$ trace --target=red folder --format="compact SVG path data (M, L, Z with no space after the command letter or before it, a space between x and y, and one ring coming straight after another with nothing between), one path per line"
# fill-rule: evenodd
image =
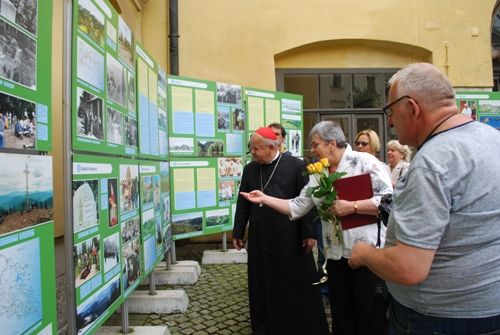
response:
M337 179L334 183L335 189L339 198L345 200L352 201L368 199L373 197L373 192L370 174L362 174L355 176ZM341 225L343 230L345 230L371 224L376 223L377 217L372 215L358 214L352 214L341 218Z

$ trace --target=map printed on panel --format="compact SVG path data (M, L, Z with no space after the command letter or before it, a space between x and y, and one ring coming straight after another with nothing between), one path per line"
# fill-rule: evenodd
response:
M40 267L40 260L39 256L40 250L39 239L35 238L9 248L0 251L0 296L0 324L2 328L2 334L19 334L23 333L42 320L42 301Z

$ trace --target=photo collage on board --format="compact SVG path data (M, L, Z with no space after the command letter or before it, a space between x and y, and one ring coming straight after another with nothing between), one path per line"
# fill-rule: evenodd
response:
M137 155L137 126L134 40L132 32L123 19L115 13L109 16L110 8L103 2L95 2L91 0L79 0L75 10L76 17L74 47L78 51L74 53L74 61L77 75L74 79L73 136L75 149L129 155Z

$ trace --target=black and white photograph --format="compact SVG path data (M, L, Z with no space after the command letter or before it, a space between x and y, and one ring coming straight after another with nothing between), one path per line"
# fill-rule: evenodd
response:
M35 118L35 103L13 96L5 94L0 92L0 148L31 149L35 148L36 133Z
M218 105L217 108L217 126L218 130L229 130L230 128L230 107L228 106L222 106Z
M103 247L104 255L104 271L105 273L115 267L119 262L119 233L117 232L105 238L104 239L104 243Z
M118 111L109 107L107 109L108 113L107 114L108 117L107 122L107 132L108 142L119 144L123 144L122 137L122 114Z
M124 117L124 134L125 144L126 146L137 147L137 120L126 115Z
M31 33L36 36L37 34L37 26L38 4L38 0L0 0L1 15L12 22L14 22Z
M127 78L128 84L127 82L128 109L131 111L135 113L136 109L136 86L135 78L131 72L126 71L128 80Z
M0 20L0 77L10 80L19 84L35 90L36 86L36 40L21 31L17 29L6 21Z
M243 109L239 108L234 108L232 112L233 131L234 130L245 130L245 112Z
M140 269L140 239L136 238L129 243L125 244L122 250L124 267L123 271L124 287L124 291L135 283L134 282L139 278L141 272Z
M78 24L79 30L89 37L93 41L100 47L104 47L105 35L104 29L105 25L105 17L97 7L89 0L78 0Z
M118 18L118 53L120 58L128 65L130 69L134 69L134 54L133 35L131 30L120 15Z
M166 222L170 222L170 197L168 196L166 197L162 197L163 216L163 221Z
M99 140L104 140L103 119L103 103L102 99L80 88L77 88L77 110L76 127L77 135L81 137L86 137Z
M165 129L167 129L167 112L164 110L159 108L158 111L159 127Z
M73 195L73 219L74 231L75 233L91 227L97 226L99 223L99 210L98 205L99 187L99 183L97 179L93 179L89 180L83 180L73 181L72 185Z
M108 52L107 57L107 98L125 107L127 107L125 103L126 90L125 77L125 70L123 66L112 56Z
M301 145L302 135L300 130L289 130L288 133L288 141L289 143L288 148L290 152L294 156L300 156Z
M162 218L158 217L156 219L156 247L159 248L163 244L163 240L162 227L161 219Z
M230 104L241 105L242 94L242 90L241 86L237 85L228 84L222 83L217 83L217 103L225 103Z
M122 223L121 228L122 240L123 244L127 243L132 240L139 236L140 230L140 222L139 217L135 217L135 218L130 219Z

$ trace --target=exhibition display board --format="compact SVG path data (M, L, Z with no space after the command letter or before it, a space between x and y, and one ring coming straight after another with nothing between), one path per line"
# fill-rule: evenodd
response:
M1 2L0 13L0 148L25 149L43 151L52 151L52 121L51 82L52 12L52 0L23 2L11 0Z
M500 130L500 92L469 92L463 91L461 92L456 92L456 97L458 108L460 113L468 116L475 120L489 125L499 130Z
M171 201L172 217L172 225L174 240L226 231L232 228L237 196L243 168L243 161L241 157L221 157L217 158L172 158L170 163L171 171L171 181L172 197Z
M2 334L57 334L54 241L53 209L52 158L48 156L0 153L0 163L2 167L3 181L0 186L0 282L0 294L2 302L0 306L0 322Z
M245 115L243 107L241 86L179 77L169 76L167 80L168 86L169 134L169 151L171 157L208 157L231 156L242 156L245 150L245 139L244 135L245 125Z
M137 64L137 80L138 94L137 92L138 106L139 132L139 157L144 158L166 160L168 152L167 143L167 113L164 104L166 97L164 72L159 70L157 62L138 44L136 44ZM158 101L161 101L163 108L159 108Z
M74 2L73 12L72 79L72 131L73 149L77 150L134 156L138 154L138 137L137 105L135 65L134 38L131 30L124 21L107 1L78 0Z
M251 88L245 88L244 95L247 107L248 136L254 131L260 127L266 126L272 123L279 123L284 127L287 132L287 143L284 143L284 147L294 156L301 157L303 152L303 121L302 96L288 93L262 90Z

